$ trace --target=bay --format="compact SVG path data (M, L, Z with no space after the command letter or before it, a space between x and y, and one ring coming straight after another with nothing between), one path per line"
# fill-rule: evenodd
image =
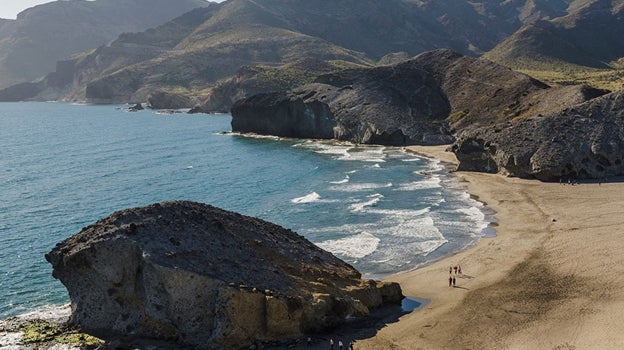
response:
M487 223L482 205L469 197L464 186L440 163L415 156L400 148L377 146L361 146L330 141L283 139L268 137L247 137L230 133L231 115L160 114L150 110L129 113L122 106L49 103L0 103L0 248L0 319L50 306L68 303L67 293L61 283L51 277L51 267L43 257L54 245L99 219L121 209L172 200L193 200L267 220L292 229L356 267L364 276L376 278L417 267L472 245L482 236Z

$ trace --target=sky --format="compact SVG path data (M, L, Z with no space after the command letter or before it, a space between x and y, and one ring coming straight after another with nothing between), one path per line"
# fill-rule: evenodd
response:
M26 9L42 3L52 2L52 0L0 0L0 18L11 19L15 19L18 13ZM225 0L211 0L214 2L221 2Z
M32 7L39 4L50 2L50 0L0 0L0 18L11 19L15 19L17 14L23 10L27 8Z

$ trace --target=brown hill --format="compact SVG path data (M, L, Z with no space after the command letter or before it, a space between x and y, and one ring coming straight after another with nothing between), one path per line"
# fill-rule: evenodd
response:
M0 89L17 83L31 81L41 77L54 70L57 61L66 59L75 54L98 47L114 39L122 33L142 31L166 22L194 8L208 5L205 0L181 0L173 2L166 0L99 0L95 1L54 1L25 10L18 15L16 20L0 20Z

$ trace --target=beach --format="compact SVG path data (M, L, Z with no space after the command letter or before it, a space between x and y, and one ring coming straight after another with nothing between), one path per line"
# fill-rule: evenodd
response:
M387 280L399 282L406 296L429 299L429 303L419 310L403 316L397 322L384 324L373 337L356 340L355 349L620 349L624 346L624 326L620 322L624 309L624 253L624 239L624 183L614 182L565 185L506 177L495 174L455 172L459 178L466 181L469 193L495 212L496 237L481 239L476 246L422 268L390 276ZM410 151L450 163L458 162L452 153L445 151L446 146L410 147ZM449 287L449 266L461 265L463 274L456 274L456 287Z

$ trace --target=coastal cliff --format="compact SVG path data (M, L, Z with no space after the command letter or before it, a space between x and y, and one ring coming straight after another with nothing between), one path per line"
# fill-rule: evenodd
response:
M72 312L71 322L94 335L131 334L205 348L239 348L256 342L295 337L307 333L331 329L340 325L347 316L367 316L371 310L388 303L400 303L402 296L400 285L361 279L361 274L352 267L288 229L257 219L222 210L205 204L180 201L163 203L121 211L97 222L56 246L46 257L54 268L53 275L65 285L70 295Z
M451 148L459 161L458 170L479 171L497 173L524 178L535 178L543 180L601 178L624 175L624 90L612 93L597 97L586 102L545 115L539 115L466 131L458 139Z
M436 145L453 143L456 135L467 130L509 121L516 118L552 112L583 102L607 92L586 87L581 93L575 88L552 88L536 80L487 60L465 56L451 50L442 49L424 53L405 61L387 66L346 69L321 75L312 82L285 92L262 94L237 101L232 108L232 130L238 132L249 132L289 137L330 138L361 143L392 145Z

